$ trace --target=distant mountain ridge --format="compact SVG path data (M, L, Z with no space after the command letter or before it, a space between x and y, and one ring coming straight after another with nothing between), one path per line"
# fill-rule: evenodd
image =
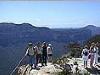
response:
M84 28L91 30L92 34L92 35L96 35L100 34L100 27L97 27L93 25L89 25Z
M15 66L23 55L24 55L26 50L25 49L29 41L33 42L33 43L46 41L47 43L51 43L53 45L54 49L54 57L57 57L63 55L66 50L65 48L64 50L64 45L65 45L71 42L79 42L81 44L85 41L86 41L91 38L91 37L96 35L99 34L100 34L100 27L91 26L91 25L81 28L71 29L52 29L45 27L36 27L28 23L17 24L11 23L0 23L0 51L1 51L0 53L1 57L0 55L0 60L3 60L0 63L0 75L8 75L9 73ZM5 72L6 70L6 74Z
M86 27L74 29L67 29L69 28L65 29L52 29L45 27L36 27L28 23L17 24L11 23L0 23L0 37L1 35L0 39L1 39L4 43L6 41L2 39L6 39L5 38L10 40L10 42L15 41L16 43L19 39L21 43L21 41L27 42L32 41L36 42L37 41L56 41L63 42L78 41L82 41L86 40L90 37L95 35L100 34L100 27L98 27L91 25L86 26ZM2 41L0 44L1 45L2 45ZM88 36L83 36L86 35ZM16 41L15 40L16 38Z
M65 29L52 29L45 27L36 27L28 23L17 24L11 23L0 23L0 37L1 35L0 39L3 41L2 39L6 39L5 38L10 40L15 41L15 38L17 42L19 39L21 43L21 40L25 42L34 41L34 42L39 41L56 41L63 42L78 41L87 40L88 38L95 35L100 34L100 27L98 27L91 25L85 26L87 27L80 28L74 29L76 28L72 29L67 29L69 28ZM2 41L0 44L1 45L2 45ZM86 35L88 36L83 36Z

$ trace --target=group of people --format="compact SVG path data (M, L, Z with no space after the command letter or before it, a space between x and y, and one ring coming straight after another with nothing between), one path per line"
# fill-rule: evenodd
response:
M95 66L98 62L98 58L99 44L97 43L92 43L90 47L89 48L86 44L84 47L84 48L82 52L82 56L84 63L84 67L87 68L88 62L89 59L90 61L90 66L91 68Z
M53 48L51 44L47 44L46 42L41 43L43 44L39 43L35 44L37 45L33 45L33 43L29 43L26 51L26 55L29 56L29 65L33 68L37 68L39 63L41 63L41 66L47 66L47 62L52 62L52 57L53 51L52 53ZM34 64L34 65L33 66L33 64Z
M39 63L41 63L41 66L47 66L47 62L52 62L53 48L51 44L47 44L46 42L41 43L43 44L39 43L35 44L37 45L33 45L33 43L29 43L26 51L26 55L29 56L29 63L32 68L37 68ZM98 52L99 50L98 43L92 43L90 47L89 48L86 44L84 47L82 52L82 56L84 63L84 67L87 68L88 66L88 60L90 60L90 67L91 67L95 66L98 62ZM34 67L33 65L34 63Z

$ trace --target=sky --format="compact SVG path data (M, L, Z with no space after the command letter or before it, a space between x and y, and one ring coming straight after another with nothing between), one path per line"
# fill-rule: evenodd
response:
M8 22L8 23L10 22L19 24L24 23L29 23L35 26L40 27L58 28L74 28L83 27L87 25L94 25L100 27L100 2L96 2L80 1L0 1L0 22Z

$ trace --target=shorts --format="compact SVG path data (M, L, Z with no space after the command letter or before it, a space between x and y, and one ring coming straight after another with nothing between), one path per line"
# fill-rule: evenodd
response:
M87 61L88 60L88 56L84 56L82 57L84 61Z

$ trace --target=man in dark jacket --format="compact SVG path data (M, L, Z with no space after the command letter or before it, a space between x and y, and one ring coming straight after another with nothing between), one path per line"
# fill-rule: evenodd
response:
M44 63L46 67L47 65L47 45L44 41L42 48L42 66L44 66Z

